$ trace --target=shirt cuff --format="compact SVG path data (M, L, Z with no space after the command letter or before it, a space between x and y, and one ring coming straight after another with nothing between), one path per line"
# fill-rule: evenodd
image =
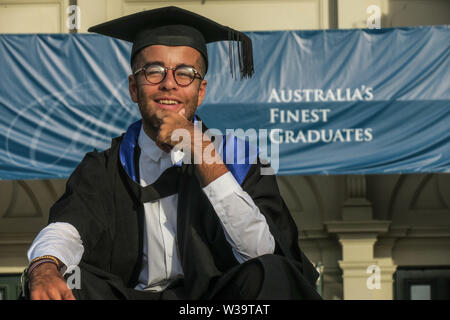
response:
M34 240L27 253L29 262L35 258L45 255L51 255L56 257L68 267L76 265L80 263L84 250L80 236L75 227L68 223L57 222L50 224L41 230Z
M234 177L231 172L227 172L204 187L203 190L206 195L210 201L213 205L222 201L231 194L242 191L241 187Z

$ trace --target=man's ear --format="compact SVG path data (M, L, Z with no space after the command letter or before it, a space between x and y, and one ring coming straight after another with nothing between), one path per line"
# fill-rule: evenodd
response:
M198 100L197 107L200 106L205 96L207 84L207 82L206 80L202 80L198 91Z
M137 103L138 102L138 98L137 85L135 77L131 74L128 76L129 84L129 93L131 98L133 102Z

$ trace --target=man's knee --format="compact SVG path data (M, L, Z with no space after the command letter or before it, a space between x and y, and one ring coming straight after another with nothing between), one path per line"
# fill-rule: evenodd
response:
M287 259L281 256L272 254L266 254L247 261L240 266L240 269L235 278L235 283L240 286L241 297L244 299L259 299L266 296L268 291L270 293L270 297L276 298L280 294L284 298L285 290L289 290L289 286L293 279L289 272L287 272L288 266Z
M278 277L285 275L282 271L285 267L287 263L287 259L285 257L273 254L266 254L249 260L241 265L241 269L239 273L243 276L253 280L258 283L265 281L270 281L275 278L270 276L270 274L274 269L279 271L277 273Z
M238 266L236 270L232 271L232 275L229 274L219 280L217 286L213 291L209 298L229 300L227 299L255 299L258 297L264 278L264 270L260 262L256 259L252 259Z
M280 264L278 263L283 263L287 260L286 257L274 254L266 254L255 258L253 259L256 259L263 263L275 263Z
M265 277L258 298L261 299L320 299L320 297L317 293L314 286L312 286L302 273L302 266L300 262L291 260L283 256L268 254L256 258L261 264Z
M260 284L264 279L264 269L260 262L261 261L255 260L257 259L253 259L248 261L241 265L239 272L237 274L236 278L240 278L247 282L254 284Z

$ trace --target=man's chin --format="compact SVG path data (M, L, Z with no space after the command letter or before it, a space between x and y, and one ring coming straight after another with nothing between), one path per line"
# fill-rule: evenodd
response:
M172 111L177 112L182 109L182 104L161 104L157 103L157 106L159 109Z

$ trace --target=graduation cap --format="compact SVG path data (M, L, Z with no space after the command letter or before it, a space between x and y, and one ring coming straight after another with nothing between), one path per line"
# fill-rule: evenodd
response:
M198 14L173 6L140 12L126 16L94 26L89 28L88 31L93 32L131 42L133 43L131 55L131 61L140 50L148 46L155 45L180 46L189 46L199 51L204 56L207 71L208 66L207 43L219 41L229 41L229 61L231 74L235 77L235 66L237 62L240 69L241 78L253 76L254 70L253 63L252 44L251 39L243 33L223 25L217 23Z

